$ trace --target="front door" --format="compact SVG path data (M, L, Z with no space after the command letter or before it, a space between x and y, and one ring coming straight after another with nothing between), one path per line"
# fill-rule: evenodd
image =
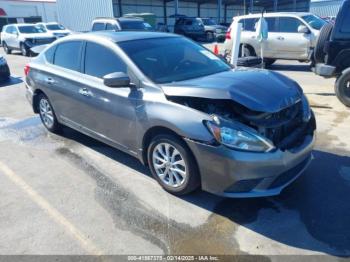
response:
M117 144L130 151L130 147L135 143L136 129L136 113L137 107L142 101L142 91L128 86L115 88L108 87L103 84L103 76L116 72L122 72L127 73L127 68L125 64L114 51L105 46L91 42L87 42L85 47L84 64L84 86L80 88L80 92L85 102L81 109L81 120L84 124L85 128L99 136L107 140Z

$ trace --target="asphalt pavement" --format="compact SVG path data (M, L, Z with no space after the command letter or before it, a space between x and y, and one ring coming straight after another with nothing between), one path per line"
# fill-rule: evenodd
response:
M321 78L310 72L308 65L295 62L278 61L271 69L291 77L299 83L308 97L317 119L317 140L312 163L305 173L277 197L254 199L226 199L199 191L185 197L175 197L162 190L145 167L132 157L68 128L60 135L50 134L43 127L38 116L34 115L26 99L23 78L23 67L30 59L17 54L6 55L12 74L11 81L0 86L0 255L29 254L61 255L98 254L215 254L256 254L262 260L274 260L280 255L320 255L324 258L331 259L350 255L350 203L349 199L350 185L350 109L342 105L334 95L334 80Z

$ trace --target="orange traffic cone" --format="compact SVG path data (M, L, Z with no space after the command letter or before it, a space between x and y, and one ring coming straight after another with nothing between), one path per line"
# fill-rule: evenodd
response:
M219 55L218 45L216 43L214 46L214 50L213 51L215 55Z

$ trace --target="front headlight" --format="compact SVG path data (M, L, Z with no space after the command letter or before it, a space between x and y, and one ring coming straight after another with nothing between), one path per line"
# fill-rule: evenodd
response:
M217 33L221 33L222 31L222 29L215 29L216 34Z
M307 98L303 93L302 100L302 104L303 116L303 120L304 122L308 122L310 120L311 116L311 109Z
M210 131L213 135L216 141L226 146L234 149L247 151L258 152L269 152L275 148L271 141L262 137L257 133L241 124L237 123L227 123L219 124L216 122L206 121L205 123Z

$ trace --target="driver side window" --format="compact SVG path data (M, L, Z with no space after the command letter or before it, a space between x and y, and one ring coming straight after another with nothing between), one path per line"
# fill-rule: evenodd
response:
M85 65L84 70L85 74L99 78L103 78L105 75L116 72L122 72L127 73L127 68L124 62L111 50L104 46L91 42L87 42L86 46L85 57Z

